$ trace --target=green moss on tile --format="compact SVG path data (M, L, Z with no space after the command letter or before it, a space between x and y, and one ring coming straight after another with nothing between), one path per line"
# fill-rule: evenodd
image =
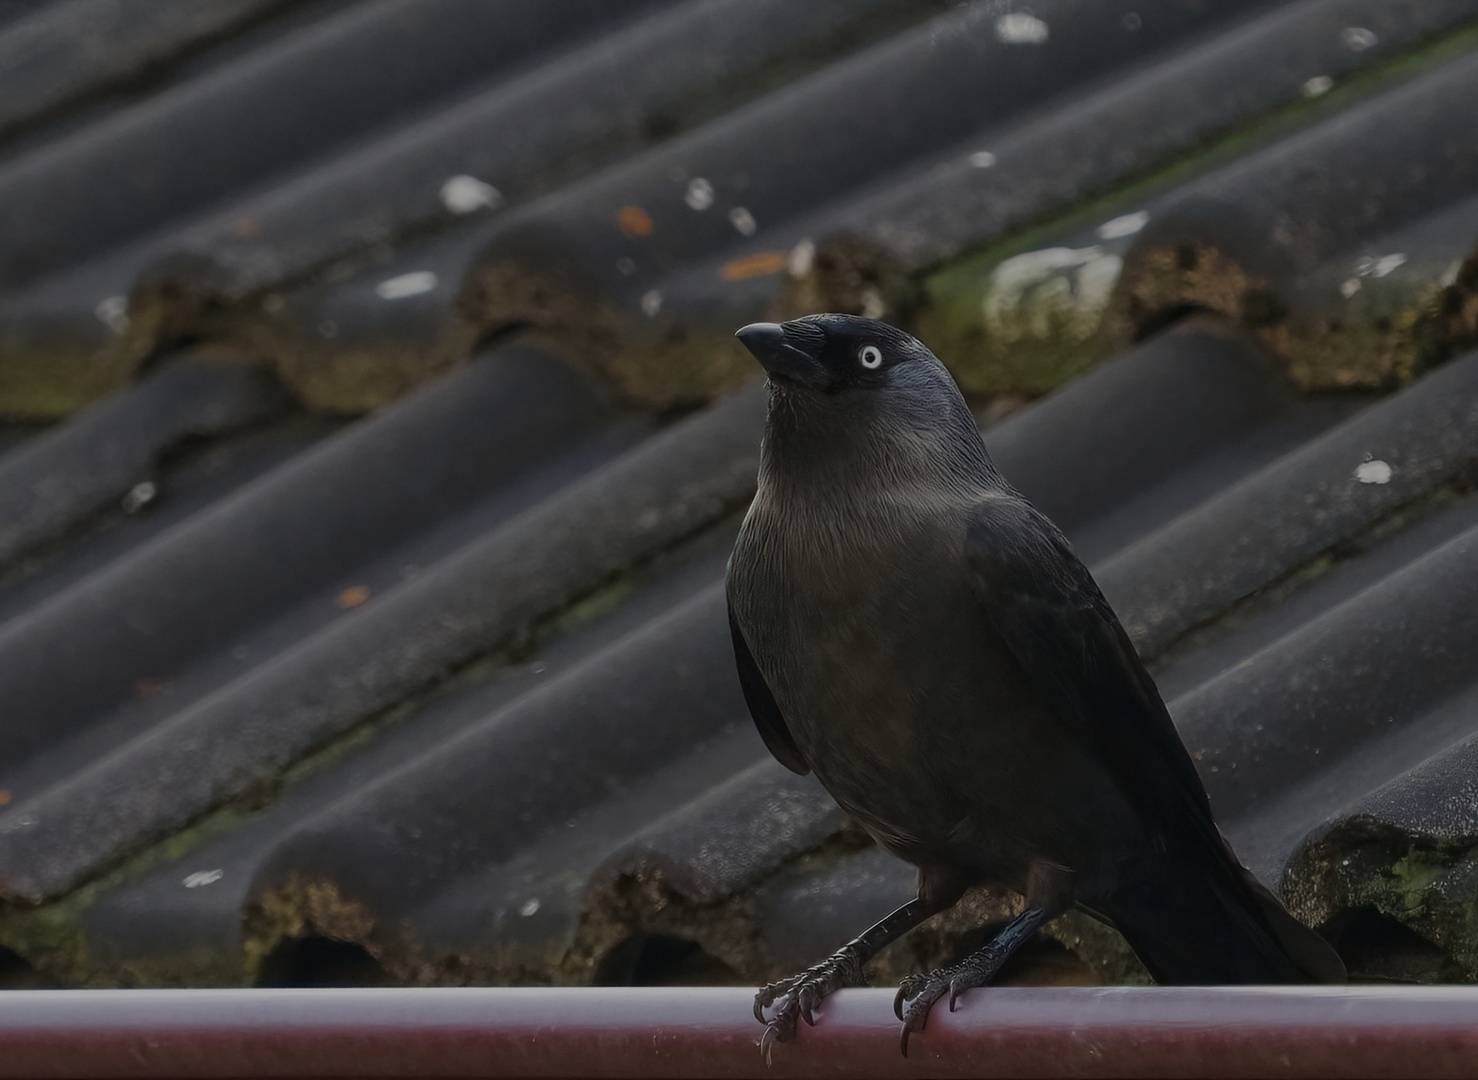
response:
M926 301L915 322L915 330L950 367L967 394L995 396L1010 394L1034 396L1047 392L1092 366L1107 350L1098 328L1122 263L1118 257L1096 246L1073 248L1055 246L1012 256L995 264L980 283L969 273L944 273L926 285Z
M1337 926L1352 913L1367 911L1395 921L1446 959L1426 966L1446 980L1478 981L1478 846L1462 841L1448 842L1409 836L1381 822L1356 816L1307 844L1297 853L1285 876L1285 888L1296 915L1313 924ZM1382 963L1400 964L1399 958L1376 958L1366 975L1403 977L1402 970L1383 971Z
M69 349L59 343L29 346L0 343L0 417L11 420L48 420L60 418L127 384L137 370L141 357L121 347L97 351Z
M237 828L245 816L240 808L228 805L144 852L109 873L85 885L60 900L35 907L17 904L0 905L0 943L25 959L47 981L70 987L159 986L230 986L243 984L239 957L195 950L183 956L116 959L91 940L86 923L87 913L103 894L124 886L183 856L200 844Z
M1070 249L1059 246L1061 237L1085 234L1096 224L1138 209L1154 197L1304 127L1338 113L1358 101L1478 48L1478 27L1470 27L1419 47L1345 80L1317 99L1299 98L1163 166L1116 185L1062 213L921 273L915 331L949 365L969 393L1041 395L1080 373L1162 321L1188 310L1208 310L1255 327L1273 352L1286 358L1293 380L1308 388L1392 387L1452 353L1454 339L1478 340L1478 300L1470 312L1432 280L1378 319L1352 318L1301 327L1283 326L1279 299L1266 281L1209 247L1198 252L1195 269L1184 273L1182 252L1167 250L1125 271L1131 280L1119 284L1107 271L1113 256L1093 247ZM1112 303L1104 303L1103 283L1112 289ZM1086 271L1095 256L1104 258L1099 268ZM1023 283L1023 269L1036 279Z

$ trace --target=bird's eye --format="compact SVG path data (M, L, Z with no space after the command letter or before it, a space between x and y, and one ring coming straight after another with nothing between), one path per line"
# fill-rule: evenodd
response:
M876 369L881 365L883 357L880 350L876 346L868 345L863 347L859 354L859 360L862 366L869 369Z

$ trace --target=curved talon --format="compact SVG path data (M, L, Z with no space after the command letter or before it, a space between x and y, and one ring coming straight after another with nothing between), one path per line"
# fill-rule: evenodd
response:
M933 1002L926 1002L922 1010L918 1009L916 1004L910 1007L903 1021L901 1035L900 1048L903 1056L907 1058L909 1036L914 1031L923 1031L927 1025L929 1009Z
M895 999L895 1011L902 1023L900 1047L902 1054L906 1057L910 1033L925 1030L931 1009L948 988L941 971L927 976L912 975L905 978ZM906 996L909 1001L906 1010L899 1008Z
M967 987L961 985L957 979L951 979L949 987L949 1011L952 1012L956 1011L956 1004L958 999Z
M910 1000L919 995L927 986L929 981L927 977L911 972L902 979L895 995L894 1004L895 1015L901 1022L904 1018L903 1006L905 1002Z
M813 983L806 983L799 990L796 996L801 1016L809 1026L815 1026L814 1011L820 1003L821 997Z
M766 1024L760 1047L766 1061L770 1063L774 1044L790 1041L795 1035L796 1016L795 999L792 995L783 997L773 1016Z
M767 985L756 993L754 1011L756 1019L767 1028L760 1045L768 1063L774 1043L791 1041L797 1034L799 1020L803 1019L808 1026L815 1026L817 1011L826 997L841 986L851 985L858 981L861 974L860 965L846 953L838 953L794 976ZM764 1009L773 1005L767 1021Z
M780 1036L776 1024L767 1024L760 1043L761 1052L765 1059L768 1068L772 1063L772 1055L773 1045L778 1041L783 1041Z
M922 1009L911 1009L908 1017L905 1022L913 1030L922 1031L926 1029L930 1011L932 1007L933 1001L926 1001ZM915 1027L914 1018L918 1019Z

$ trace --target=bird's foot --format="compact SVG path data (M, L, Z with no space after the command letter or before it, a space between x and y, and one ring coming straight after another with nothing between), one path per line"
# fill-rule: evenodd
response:
M932 1006L948 992L950 1011L954 1011L959 997L966 990L984 985L994 978L1009 955L1008 951L994 947L993 943L970 955L957 964L925 974L910 974L903 979L895 996L894 1013L902 1023L900 1046L903 1056L907 1056L910 1033L924 1030Z
M796 975L766 985L756 993L754 1009L756 1019L766 1025L761 1040L761 1050L768 1064L775 1043L789 1041L795 1037L798 1019L804 1019L808 1025L815 1025L815 1011L823 999L839 989L862 982L862 961L856 953L847 946L817 964ZM764 1011L774 1005L767 1020Z

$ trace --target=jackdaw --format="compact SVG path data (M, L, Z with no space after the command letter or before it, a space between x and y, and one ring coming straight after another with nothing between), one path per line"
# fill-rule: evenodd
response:
M1119 930L1157 981L1172 984L1343 982L1340 958L1243 867L1213 822L1207 795L1150 675L1090 574L1057 528L1004 480L987 455L976 421L944 365L915 338L881 321L824 313L781 324L753 323L736 334L769 373L770 398L756 495L739 533L727 574L728 609L739 674L749 709L769 750L788 769L815 775L839 804L887 850L919 868L918 896L814 967L761 989L754 1005L766 1056L835 989L861 981L862 967L878 951L979 884L1011 890L1025 899L1023 909L987 945L953 966L905 979L895 1000L903 1051L936 1000L989 982L1041 924L1074 907Z

